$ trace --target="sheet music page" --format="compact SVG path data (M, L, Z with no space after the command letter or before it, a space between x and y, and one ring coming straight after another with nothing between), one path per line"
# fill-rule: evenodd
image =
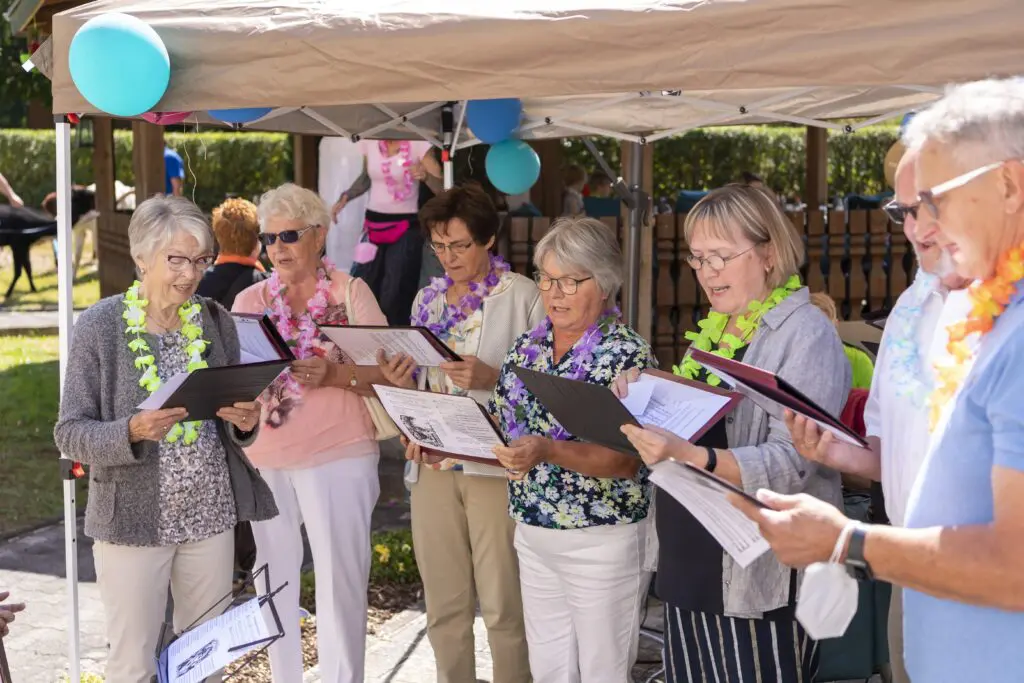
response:
M423 448L447 453L487 459L497 461L492 452L492 447L503 445L488 418L472 398L466 397L373 385L383 406L402 432Z
M711 420L729 401L728 397L659 377L641 374L638 381L629 385L629 393L622 402L642 425L651 425L663 428L685 439L690 439Z
M438 350L430 344L421 332L415 329L369 328L341 327L324 327L320 330L327 336L357 365L368 366L377 365L377 351L383 349L388 357L401 353L411 357L420 367L436 367L446 360Z
M747 397L776 419L783 420L786 407L774 400L760 393L742 381L726 373L714 368L708 368L708 370L718 376L725 382L731 385L731 388ZM844 432L813 417L804 415L815 423L820 430L831 432L835 438L840 441L861 448L865 446Z
M168 647L167 669L168 681L175 683L202 683L208 676L232 663L249 652L262 646L258 644L232 652L232 648L267 639L270 635L257 598L254 598L184 633Z
M685 507L708 531L731 557L742 567L746 567L770 548L769 544L762 536L756 524L729 503L725 492L706 482L677 462L665 460L651 467L650 481L669 494Z
M164 381L159 388L146 399L138 405L138 410L159 410L189 376L189 372L181 372Z
M241 364L273 360L280 360L282 356L268 338L260 323L260 318L233 315L241 348Z

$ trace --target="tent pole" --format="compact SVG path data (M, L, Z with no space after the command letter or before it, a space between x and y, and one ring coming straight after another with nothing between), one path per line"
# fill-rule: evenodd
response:
M64 387L64 378L69 357L71 336L74 319L72 290L74 278L73 241L71 219L71 153L70 124L65 116L55 116L56 148L56 168L58 263L58 304L59 364L60 392ZM68 632L69 660L69 683L80 683L77 527L76 478L67 474L63 478L65 537L65 551L68 611L70 620Z
M626 284L623 303L625 319L628 325L634 328L638 325L640 308L639 293L639 282L641 254L641 232L647 207L649 202L642 188L642 176L644 143L631 142L630 147L630 158L626 181L634 201L628 210L628 219L626 245Z
M441 133L443 177L443 186L446 191L454 186L454 129L455 125L454 118L454 102L446 102L441 109Z

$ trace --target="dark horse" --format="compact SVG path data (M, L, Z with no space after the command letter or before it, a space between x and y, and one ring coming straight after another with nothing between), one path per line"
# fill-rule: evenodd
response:
M46 211L25 207L15 207L5 204L0 204L0 247L10 246L13 254L14 276L4 298L9 298L23 270L28 278L31 291L36 292L31 270L30 251L32 245L40 239L57 236L57 224L55 218L56 200L53 196L43 203ZM71 212L72 216L72 225L76 224L81 216L93 209L95 205L95 194L79 186L72 190Z

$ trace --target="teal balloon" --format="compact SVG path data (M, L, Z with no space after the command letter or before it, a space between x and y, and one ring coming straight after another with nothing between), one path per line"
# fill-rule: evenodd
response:
M153 28L138 18L123 13L106 13L90 19L76 33L69 48L69 70L75 86L85 99L98 110L116 116L137 116L154 108L166 92L170 77L170 63L168 51L162 40Z
M485 168L489 179L496 189L508 195L522 194L531 188L539 178L540 170L540 158L531 146L520 140L506 140L490 147L485 160Z

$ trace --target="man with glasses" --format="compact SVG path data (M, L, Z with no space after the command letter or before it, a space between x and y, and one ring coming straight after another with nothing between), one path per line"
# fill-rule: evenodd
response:
M917 200L907 211L918 219L916 239L932 239L962 278L980 281L972 290L972 308L965 320L968 333L929 397L935 420L929 420L930 446L904 512L905 529L860 525L812 498L758 492L770 509L765 512L738 500L733 502L757 522L775 552L786 562L797 567L827 561L834 549L856 576L877 577L905 587L906 667L916 681L984 681L988 683L1019 682L1024 665L1024 570L1024 412L1020 404L1024 383L1024 161L1024 79L979 81L954 88L908 127L909 146L919 148L915 167ZM791 421L794 440L814 441L816 450L828 449L830 437L821 438L802 418Z

